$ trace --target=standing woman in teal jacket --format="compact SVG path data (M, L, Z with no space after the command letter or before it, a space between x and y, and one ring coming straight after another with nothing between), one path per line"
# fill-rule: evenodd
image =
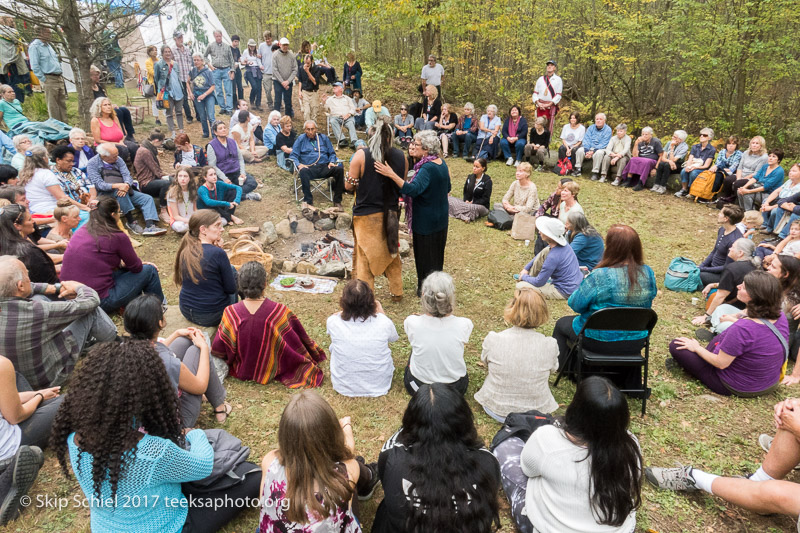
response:
M193 429L184 436L179 414L178 399L163 362L150 341L104 342L93 347L71 380L69 393L62 403L53 426L51 441L64 475L69 475L67 459L90 506L92 532L132 533L142 531L179 532L216 531L248 507L243 498L258 498L260 477L256 465L245 463L235 469L244 479L231 487L225 476L198 492L188 482L208 479L214 465L214 451L203 430ZM197 505L207 498L225 501L220 507ZM188 497L194 500L194 505L189 505Z
M448 226L448 194L451 189L449 169L440 156L441 145L436 133L430 129L416 134L413 141L409 146L409 155L418 161L413 168L415 175L407 182L399 176L385 163L375 162L375 167L378 172L394 182L406 199L406 216L409 232L413 234L413 246L418 284L417 295L419 296L423 281L431 272L443 270Z
M235 210L241 202L242 188L237 185L218 180L217 174L215 168L210 166L204 168L202 172L203 184L198 188L197 209L210 209L218 212L225 221L223 225L230 223L237 225L244 224L242 220L234 215Z

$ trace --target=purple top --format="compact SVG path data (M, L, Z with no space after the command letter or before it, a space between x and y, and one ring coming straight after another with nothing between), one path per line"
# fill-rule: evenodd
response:
M142 261L135 252L128 236L121 232L99 237L97 240L89 234L85 226L74 233L64 254L60 279L77 281L90 287L96 291L101 299L106 298L110 288L114 286L113 274L123 260L127 270L134 273L142 271Z
M785 352L783 346L777 337L766 325L757 320L739 319L716 339L718 343L713 349L714 354L722 351L736 359L727 367L718 372L720 379L734 390L744 392L757 392L765 390L777 383L785 358ZM786 316L782 312L780 318L773 324L786 340L789 338L789 328Z
M238 152L238 148L235 141L231 138L227 139L226 147L222 145L218 138L214 138L208 145L214 150L216 157L216 164L217 168L227 175L240 173Z
M583 280L583 275L580 270L578 260L571 246L553 246L545 259L540 272L536 277L528 275L519 278L537 287L543 287L549 280L563 296L568 297L576 290ZM526 265L525 270L530 271L534 261L535 257Z

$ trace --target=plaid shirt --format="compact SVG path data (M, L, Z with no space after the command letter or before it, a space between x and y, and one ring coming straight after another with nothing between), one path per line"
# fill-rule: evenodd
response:
M81 202L81 194L90 194L90 190L95 188L84 172L77 168L73 168L68 172L63 172L59 171L53 167L52 170L58 178L63 192L70 198L75 201Z
M541 204L535 216L542 216L549 210L552 217L558 217L560 208L560 203L561 201L559 193L554 192L550 197Z
M80 346L70 332L64 332L65 328L75 321L93 312L101 303L96 291L82 284L77 290L77 296L70 300L51 301L43 298L0 298L0 352L12 361L16 370L24 376L35 390L62 384L78 360ZM32 287L32 295L44 294L48 284L34 283Z
M185 44L182 50L177 47L173 47L173 52L175 64L177 65L177 71L179 80L183 83L187 82L189 78L189 73L193 66L192 52Z

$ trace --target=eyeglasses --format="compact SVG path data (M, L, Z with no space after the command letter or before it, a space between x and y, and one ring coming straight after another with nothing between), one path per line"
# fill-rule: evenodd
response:
M17 215L13 223L15 224L19 224L23 214L25 213L25 207L19 204L11 204L0 208L0 216L3 216L6 212L14 214L12 210L17 210Z

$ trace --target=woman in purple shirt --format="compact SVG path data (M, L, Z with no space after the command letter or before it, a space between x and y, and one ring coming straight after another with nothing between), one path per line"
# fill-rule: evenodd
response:
M667 368L681 366L715 393L745 397L752 397L770 393L780 382L788 356L788 344L789 330L787 318L781 310L782 293L780 284L775 277L764 271L753 271L745 276L743 283L738 286L737 298L747 306L745 312L731 317L736 322L710 342L704 349L697 340L683 337L673 340L669 347L672 358L667 360Z

